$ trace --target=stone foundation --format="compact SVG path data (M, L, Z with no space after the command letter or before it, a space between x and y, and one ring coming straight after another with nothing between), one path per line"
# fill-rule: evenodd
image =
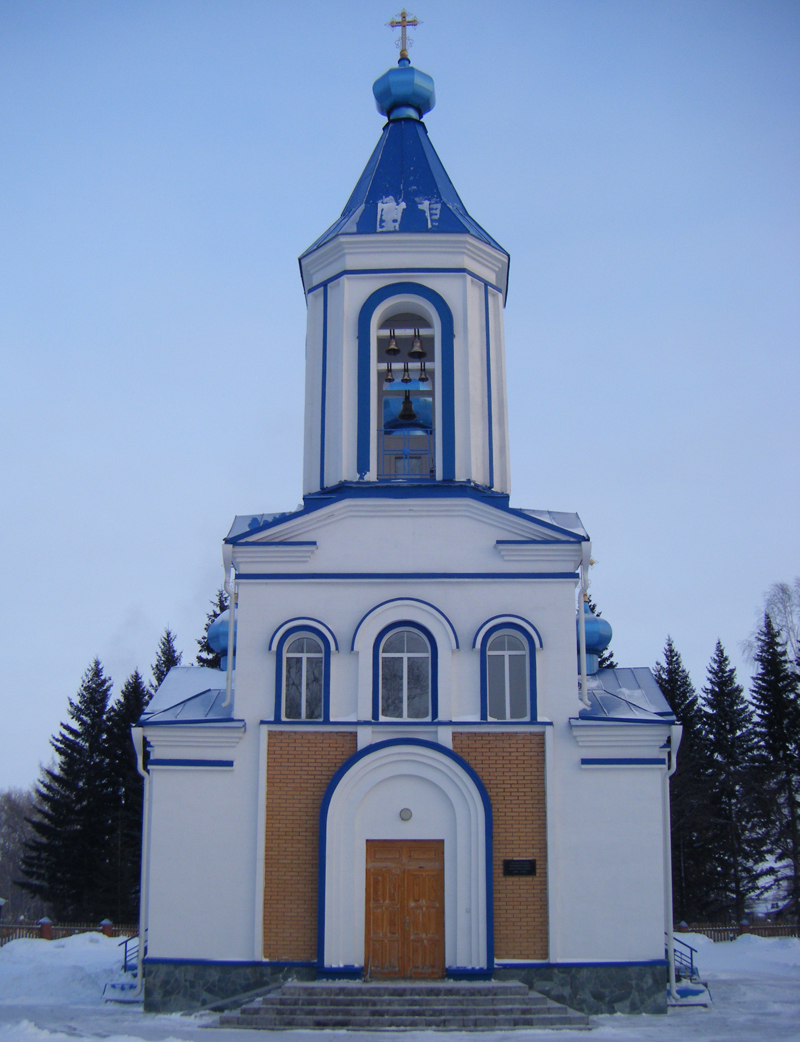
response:
M588 1014L667 1014L667 966L666 962L628 964L558 965L544 964L497 967L493 979L522 981L531 989L573 1009ZM146 1012L175 1012L192 1011L216 1002L221 1002L288 980L312 981L318 977L316 967L273 963L248 963L157 961L145 960L145 996L144 1007ZM324 976L336 977L336 971L327 971Z
M667 1014L667 962L658 961L645 963L580 965L550 964L505 967L495 969L495 980L522 980L530 988L553 1000L586 1014Z
M144 970L145 979L144 998L144 1012L179 1012L195 1010L212 1003L236 997L251 991L288 980L315 980L317 973L314 967L279 965L281 964L187 961L145 961Z

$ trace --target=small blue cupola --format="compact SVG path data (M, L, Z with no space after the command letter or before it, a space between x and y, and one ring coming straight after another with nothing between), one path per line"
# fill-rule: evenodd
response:
M588 601L584 601L585 632L586 646L586 670L588 675L594 675L598 672L600 656L610 643L613 635L612 627L607 621L594 615ZM580 620L576 618L576 625L578 652L580 656Z

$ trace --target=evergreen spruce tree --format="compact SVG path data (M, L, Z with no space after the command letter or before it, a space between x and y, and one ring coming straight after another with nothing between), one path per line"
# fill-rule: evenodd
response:
M755 711L755 732L757 743L756 766L760 797L760 822L775 866L770 873L787 898L784 912L792 916L800 915L800 679L790 663L783 640L768 611L761 629L756 637L755 659L757 670L752 682L751 693Z
M50 740L57 756L54 768L45 769L36 789L35 816L28 819L35 836L26 843L26 853L22 859L22 870L26 878L19 885L51 905L57 919L98 921L110 913L105 901L110 822L113 806L113 795L105 737L106 714L112 681L105 677L100 661L96 658L86 671L76 698L69 701L68 715L71 723L62 723L59 733Z
M182 653L177 651L175 644L175 636L167 626L159 642L157 652L156 661L151 667L152 674L151 687L153 691L157 690L171 668L182 663Z
M613 653L609 645L600 655L598 661L598 669L613 668L618 668L618 663L615 661ZM587 602L592 613L598 618L602 616L602 612L599 611L593 599L589 597Z
M704 702L700 715L699 737L708 756L708 767L706 796L709 815L705 841L710 855L711 883L709 914L711 918L738 923L746 916L748 903L760 891L763 872L764 848L763 835L756 821L756 795L753 776L755 745L752 711L720 640L708 668L707 685L703 688Z
M109 856L110 862L107 876L110 916L115 922L134 922L138 920L139 906L143 798L143 779L139 773L130 729L137 723L152 697L152 693L137 670L127 679L120 692L119 698L111 705L107 715L107 742L115 801L111 825Z
M219 669L222 655L210 647L207 637L209 627L228 607L229 600L223 588L219 588L211 603L213 609L207 613L203 637L197 641L199 649L196 659L197 664L210 668Z
M705 787L707 771L700 727L700 709L696 692L671 637L667 637L663 663L657 663L654 673L660 688L683 730L682 739L677 758L677 769L670 781L671 834L674 914L677 921L690 921L701 919L708 912L711 868L706 844L707 808Z

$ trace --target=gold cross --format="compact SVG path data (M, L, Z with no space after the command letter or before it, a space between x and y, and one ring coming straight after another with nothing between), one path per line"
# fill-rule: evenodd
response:
M414 15L409 18L406 10L402 8L400 15L390 21L387 25L392 28L401 28L400 49L400 59L408 59L408 47L409 41L407 35L407 27L417 27L421 23Z

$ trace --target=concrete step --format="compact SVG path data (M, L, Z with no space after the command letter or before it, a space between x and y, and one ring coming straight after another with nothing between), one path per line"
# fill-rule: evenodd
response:
M501 1014L489 1016L459 1016L451 1014L447 1016L378 1018L370 1016L302 1015L266 1015L258 1017L238 1017L234 1014L220 1015L219 1026L269 1030L309 1028L372 1031L381 1031L402 1029L415 1030L490 1030L495 1031L528 1028L557 1029L566 1028L587 1028L591 1026L587 1017L580 1014L566 1013L553 1016L534 1014L523 1016L508 1016Z
M508 1030L530 1028L591 1028L589 1018L528 990L522 982L399 981L395 982L323 981L319 982L286 982L281 988L245 1005L238 1012L224 1013L219 1018L219 1026L271 1030L300 1029L328 1029L374 1031L401 1030Z
M269 1004L244 1008L237 1014L241 1017L258 1017L266 1015L285 1016L291 1015L306 1016L328 1015L333 1016L365 1015L383 1019L389 1019L396 1016L414 1017L443 1016L478 1016L511 1015L516 1016L539 1015L549 1016L559 1011L557 1007L550 1007L545 1003L516 1003L495 1007L480 1007L467 1004L444 1006L436 1004L413 1007L402 1007L385 1008L361 1003L340 1006L318 1005L289 1006L278 1004Z
M433 1004L448 1009L469 1007L476 1010L522 1005L526 1007L546 1005L547 1000L542 994L518 995L506 998L495 996L466 997L456 996L405 996L401 997L345 996L338 995L324 996L303 995L299 996L278 995L259 1000L242 1007L243 1015L256 1014L266 1007L324 1008L348 1007L355 1005L365 1008L379 1008L388 1010L426 1008Z

